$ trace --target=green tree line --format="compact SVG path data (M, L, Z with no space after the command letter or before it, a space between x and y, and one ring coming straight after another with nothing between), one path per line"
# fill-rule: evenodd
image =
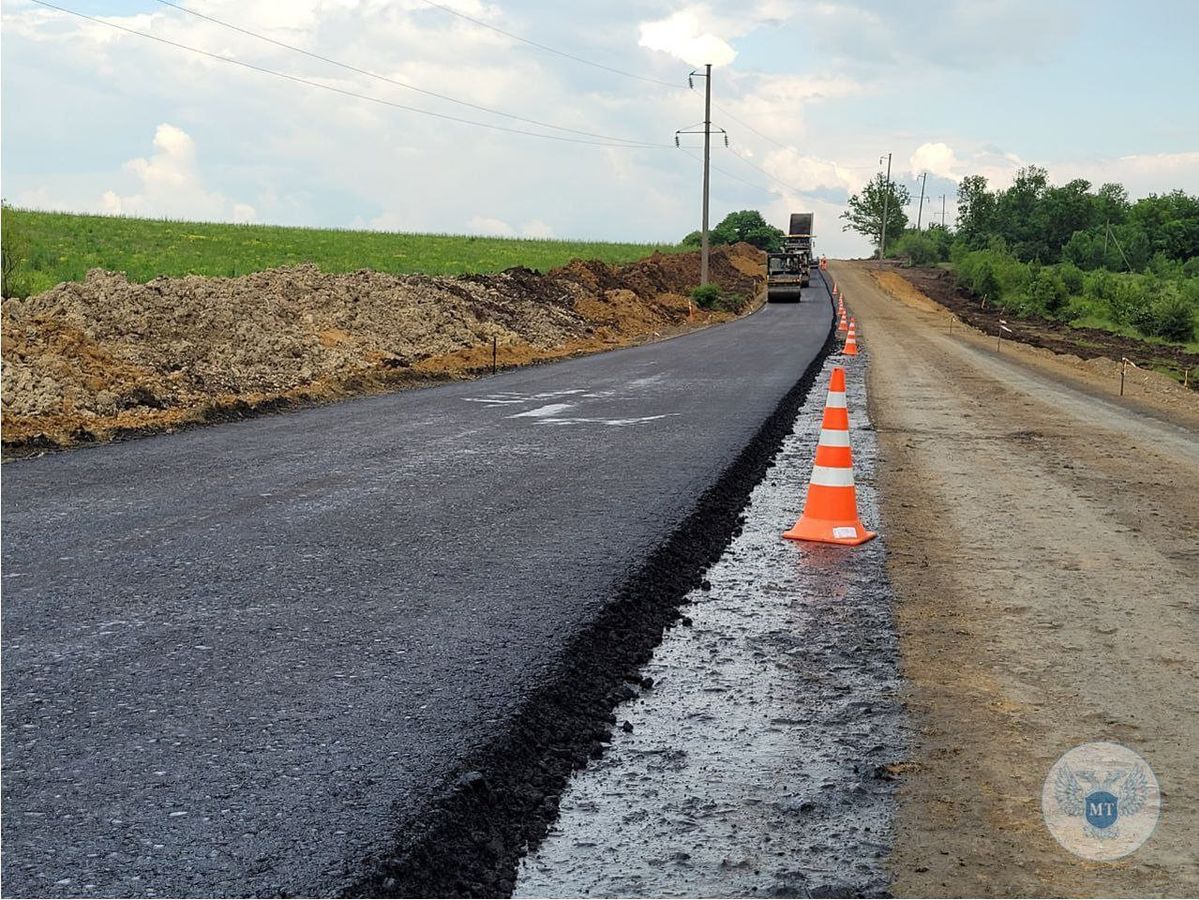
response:
M963 177L958 189L958 218L955 230L934 226L921 232L906 228L906 215L899 230L889 214L887 256L905 259L916 265L949 264L963 290L1020 314L1036 314L1067 322L1180 343L1193 342L1199 329L1199 199L1180 190L1130 201L1124 186L1109 182L1095 189L1087 180L1075 179L1063 185L1052 185L1044 168L1029 166L1019 170L1009 188L992 190L982 175ZM851 200L848 227L876 240L881 186L873 185ZM864 221L856 222L851 216L855 209L867 211Z

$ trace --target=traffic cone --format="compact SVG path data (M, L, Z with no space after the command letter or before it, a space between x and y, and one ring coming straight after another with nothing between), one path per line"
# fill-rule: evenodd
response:
M848 322L846 313L843 308L840 313L840 319L838 327L838 332L848 332Z
M851 319L847 332L845 345L843 349L843 354L849 356L858 355L856 335L856 328L855 323Z
M876 536L862 525L857 512L847 410L845 399L845 369L839 366L832 369L827 399L808 492L802 515L792 528L783 535L787 539L813 541L857 546Z

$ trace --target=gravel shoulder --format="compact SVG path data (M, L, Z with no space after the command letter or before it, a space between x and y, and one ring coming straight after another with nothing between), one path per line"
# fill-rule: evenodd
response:
M898 652L882 537L859 548L787 541L780 535L799 515L811 473L831 366L845 365L860 514L868 524L878 523L874 484L875 436L867 418L864 380L869 358L830 356L766 476L749 497L740 532L686 600L684 627L672 628L648 664L629 680L629 699L616 710L616 719L627 724L593 752L599 758L575 776L562 797L559 816L544 842L522 861L514 897L633 897L886 896L896 794L895 764L905 757L906 733L899 699Z
M886 293L864 263L832 265L870 354L869 401L880 444L880 506L889 552L888 571L896 596L905 698L917 735L901 790L892 868L896 895L1138 896L1195 894L1199 889L1199 809L1188 799L1199 795L1199 649L1194 639L1199 578L1199 525L1194 498L1199 495L1199 452L1193 408L1147 396L1114 397L1109 373L1009 343L997 354L994 339L960 327L950 333L945 310L916 292ZM1101 740L1123 742L1150 762L1161 785L1165 806L1156 832L1138 852L1114 864L1083 862L1059 847L1043 824L1039 805L1043 780L1058 756L1079 743Z

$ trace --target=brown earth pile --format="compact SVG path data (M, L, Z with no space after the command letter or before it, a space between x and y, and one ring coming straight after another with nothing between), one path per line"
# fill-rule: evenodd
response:
M464 376L490 367L494 338L501 367L621 346L729 318L728 314L699 312L689 321L687 294L699 281L698 253L654 256L625 266L578 260L544 275L521 267L498 274L454 277L400 276L364 271L329 276L310 264L233 278L159 278L145 284L130 283L122 274L92 270L83 282L65 283L35 297L3 301L3 443L10 450L62 446L239 415L259 409ZM726 291L754 299L764 282L764 254L747 244L713 248L711 275Z

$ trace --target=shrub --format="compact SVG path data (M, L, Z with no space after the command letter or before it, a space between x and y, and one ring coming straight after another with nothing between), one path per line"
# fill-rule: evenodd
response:
M1029 295L1033 308L1054 316L1062 309L1068 296L1068 292L1063 279L1050 269L1040 269L1031 282Z
M942 248L937 239L929 232L908 230L903 233L889 249L888 256L895 258L907 257L912 265L931 265L945 258L942 254Z
M1002 295L1002 288L994 266L988 261L984 261L975 271L971 281L971 289L975 295L996 303Z
M1071 263L1064 263L1058 267L1058 272L1065 288L1070 295L1075 296L1082 294L1084 289L1084 275L1081 269L1077 266Z
M1189 342L1195 338L1195 311L1180 292L1171 285L1167 285L1152 303L1149 317L1151 333L1168 340L1180 342Z
M698 286L691 291L691 297L699 308L710 310L717 308L722 299L722 291L718 284L710 282L705 285Z
M1149 299L1138 278L1122 278L1116 280L1108 298L1114 319L1118 324L1131 325L1139 328L1149 324Z
M7 205L0 207L0 294L4 297L25 297L28 293L27 279L17 273L29 255L29 246L24 234L17 226L15 216Z

